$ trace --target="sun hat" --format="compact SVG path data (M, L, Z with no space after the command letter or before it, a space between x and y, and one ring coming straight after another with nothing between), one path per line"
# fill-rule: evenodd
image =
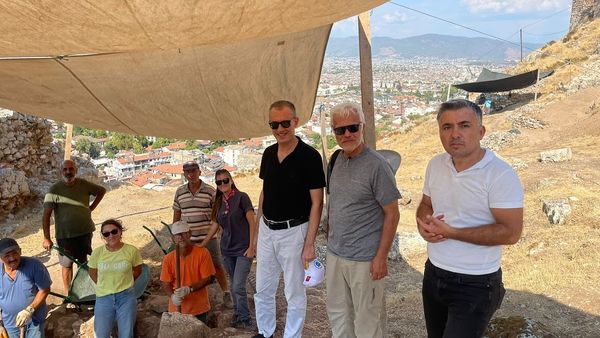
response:
M176 222L171 225L171 233L174 235L189 232L190 228L187 222L182 220Z
M0 256L2 256L14 250L16 250L20 248L17 242L12 238L3 238L1 239L0 240Z
M321 262L317 258L309 263L307 268L304 270L305 274L303 284L307 287L311 287L315 286L319 284L324 280L325 272L325 268Z

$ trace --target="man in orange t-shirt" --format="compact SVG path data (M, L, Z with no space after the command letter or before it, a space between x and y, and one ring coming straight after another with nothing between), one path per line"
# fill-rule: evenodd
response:
M206 323L207 314L210 308L207 286L212 283L214 279L215 271L209 251L202 247L194 246L191 240L191 236L189 226L186 221L177 221L171 227L173 242L180 247L180 272L181 288L175 288L175 276L176 254L174 250L164 257L160 277L163 289L170 298L168 306L169 312L175 312L177 306L181 306L181 313L194 315L200 320Z

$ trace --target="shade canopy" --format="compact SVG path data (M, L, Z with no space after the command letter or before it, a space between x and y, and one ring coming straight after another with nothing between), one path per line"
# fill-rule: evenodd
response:
M512 75L490 71L484 67L482 71L475 82L455 84L454 86L469 92L489 93L498 92L502 92L525 88L534 84L539 80L552 74L552 72L540 72L538 77L538 69L516 75Z
M42 0L33 2L5 1L0 2L0 56L4 57L0 62L0 107L87 127L145 135L195 139L229 139L269 134L267 110L270 103L281 98L295 102L301 123L306 122L312 113L325 49L332 23L368 10L386 1L380 0L330 0L326 1L288 0L250 1L208 0L200 1L182 0L168 1L114 0L84 2Z

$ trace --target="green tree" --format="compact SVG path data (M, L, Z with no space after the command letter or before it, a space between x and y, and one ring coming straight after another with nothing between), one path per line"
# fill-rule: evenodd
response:
M94 159L99 157L100 153L99 147L94 143L87 139L81 139L77 141L75 145L75 149L79 152L88 154L90 157L94 158Z
M154 148L160 148L168 145L175 142L175 140L173 139L168 138L158 137L154 143L152 144Z
M193 150L198 149L198 145L196 141L194 140L186 140L186 150Z

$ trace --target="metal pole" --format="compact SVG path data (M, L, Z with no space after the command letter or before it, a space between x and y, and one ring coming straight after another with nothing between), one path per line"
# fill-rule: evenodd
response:
M365 144L372 149L376 149L376 141L374 115L374 107L372 59L371 44L370 13L369 12L365 12L358 15L359 37L360 71L361 77L361 92L362 106L365 117L364 136Z
M523 33L521 28L520 30L520 61L524 60L523 59Z
M446 101L449 101L450 97L450 92L452 84L449 84L448 87L447 92L447 96Z

